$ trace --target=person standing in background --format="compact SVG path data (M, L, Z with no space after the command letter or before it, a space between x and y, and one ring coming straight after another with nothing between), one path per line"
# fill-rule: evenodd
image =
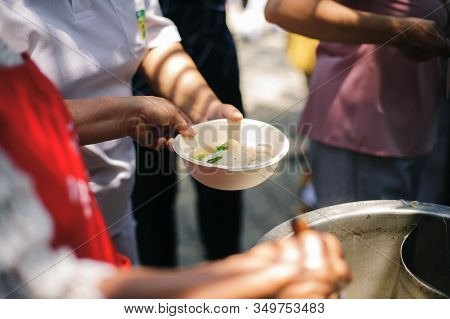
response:
M375 0L356 1L352 0L329 1L319 0L269 0L266 9L266 18L289 31L320 39L317 65L311 80L311 92L300 122L300 132L305 135L310 127L311 141L310 160L313 171L313 180L320 207L346 202L380 199L394 199L417 200L426 157L430 154L436 141L437 116L444 94L444 80L439 57L450 55L450 44L443 32L448 20L448 15L442 0Z
M231 104L243 112L242 100L239 85L239 69L235 44L226 22L225 0L159 0L164 15L175 23L181 36L183 48L191 57L210 87L222 102ZM138 147L137 151L136 182L133 194L134 215L137 222L137 235L140 260L142 264L171 267L176 265L176 247L177 243L176 232L175 207L177 177L176 172L176 155L166 150L160 152ZM194 180L197 196L196 206L202 240L206 251L206 259L211 260L220 259L240 251L240 241L242 198L242 192L238 191L233 192L221 191L209 188ZM134 88L139 92L149 93L151 90L139 74L134 78Z
M421 177L422 181L420 187L418 199L420 201L445 205L450 205L450 191L449 187L450 181L450 84L450 71L449 59L444 57L442 60L442 68L446 78L446 99L442 100L438 117L437 141L431 154L427 157L424 170ZM448 39L450 33L450 20L448 20L445 30L445 33ZM450 3L446 0L441 0L446 6L447 12L450 17Z
M180 37L176 27L170 20L162 16L160 5L157 0L123 0L105 1L83 0L57 1L46 0L36 1L23 1L5 0L0 2L0 35L11 48L19 52L27 52L41 69L57 86L70 106L76 111L80 111L80 105L95 108L102 107L103 103L115 103L120 98L119 105L132 110L139 103L154 105L164 109L164 104L171 103L184 112L193 123L218 118L227 118L237 122L243 116L234 106L222 104L207 84L188 55L184 51L179 43ZM135 158L135 149L131 138L114 137L103 143L89 142L81 150L89 171L89 187L94 193L110 230L112 238L119 252L128 257L136 264L138 260L135 236L135 224L132 214L131 196L134 184ZM159 97L132 97L131 79L139 68L149 84L153 86ZM154 148L161 147L169 142L164 138L160 138ZM151 132L145 125L140 127L142 136ZM123 116L139 121L141 117L134 117L129 113ZM187 78L183 72L186 68L190 71ZM110 114L106 113L100 119Z

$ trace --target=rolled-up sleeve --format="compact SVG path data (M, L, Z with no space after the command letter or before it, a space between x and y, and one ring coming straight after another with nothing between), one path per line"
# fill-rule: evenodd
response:
M158 0L149 0L150 4L148 10L146 10L147 34L147 48L153 48L172 43L182 41L180 36L177 28L173 22L169 19L164 17Z

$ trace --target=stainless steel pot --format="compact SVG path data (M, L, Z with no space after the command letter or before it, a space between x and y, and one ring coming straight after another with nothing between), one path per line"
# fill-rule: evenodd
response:
M415 278L405 274L400 252L403 240L424 217L450 217L450 207L415 202L397 201L368 201L337 205L317 210L301 215L309 225L317 230L335 234L341 241L346 255L346 259L352 269L353 281L342 293L342 298L387 298L416 297L427 298L446 297L437 294ZM273 229L262 238L259 242L292 236L291 221L287 221ZM410 284L406 290L410 289L411 294L406 296L399 287L399 281ZM413 290L420 290L420 294L416 294Z
M393 294L398 298L449 298L450 290L450 218L425 217L420 222L405 238L402 244L401 251L401 266L396 290Z

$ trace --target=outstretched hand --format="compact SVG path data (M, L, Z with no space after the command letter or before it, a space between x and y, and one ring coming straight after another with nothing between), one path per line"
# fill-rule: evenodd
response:
M270 297L286 299L315 299L332 298L336 296L343 287L349 282L351 277L350 270L344 259L343 251L340 243L335 236L329 234L325 234L310 230L306 230L298 234L286 239L271 243L264 244L255 248L251 254L255 254L261 258L268 258L273 264L267 268L274 267L277 269L278 276L285 276L284 284L280 285L273 293Z
M164 147L172 148L173 140L176 134L179 133L184 136L194 136L195 133L190 126L190 120L183 112L166 99L156 97L144 96L135 97L136 110L132 120L130 122L129 135L137 141L140 145L155 149L160 149Z
M396 47L409 58L415 61L424 61L436 57L450 57L450 42L444 33L434 21L416 18L402 18L402 22L405 24L404 30L394 41L394 46Z

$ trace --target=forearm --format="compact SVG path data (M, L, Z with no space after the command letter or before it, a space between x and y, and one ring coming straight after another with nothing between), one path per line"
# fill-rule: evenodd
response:
M99 97L97 98L85 99L65 100L65 101L72 116L78 133L81 145L93 144L124 137L129 135L130 122L132 122L136 107L131 98L123 97Z
M237 255L221 261L210 263L191 269L179 271L159 270L148 268L135 269L129 272L121 274L103 282L101 288L107 298L247 298L268 297L272 295L284 284L289 275L285 272L280 272L279 276L273 274L276 269L268 264L251 261L246 255Z
M173 103L189 116L193 122L198 122L202 120L208 108L212 105L220 102L215 94L210 88L192 60L179 43L175 43L169 45L163 46L150 50L141 65L141 70L145 75L153 89L161 96L167 99Z
M408 22L406 19L393 17L354 10L331 0L269 0L266 9L266 16L269 22L274 23L291 32L300 34L324 41L346 43L370 43L379 44L384 43L392 38L404 29L408 27Z

